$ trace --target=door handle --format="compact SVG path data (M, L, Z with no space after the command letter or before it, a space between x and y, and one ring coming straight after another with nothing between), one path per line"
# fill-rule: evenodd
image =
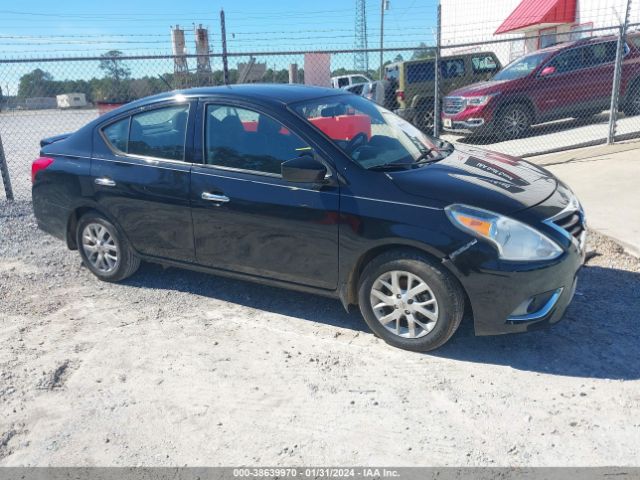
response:
M98 185L111 187L116 186L116 182L111 179L104 177L100 177L102 178L96 178L94 181L95 184Z
M202 199L205 200L214 202L219 203L226 203L230 201L229 197L226 196L222 194L215 194L207 192L203 192L201 196Z

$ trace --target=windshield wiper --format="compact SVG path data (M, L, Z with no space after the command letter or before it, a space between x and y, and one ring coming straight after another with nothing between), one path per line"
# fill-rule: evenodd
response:
M411 162L392 162L384 164L372 166L367 169L375 171L391 169L398 167L417 166L434 163L443 159L445 157L441 156L430 158L427 157L434 151L448 151L450 150L441 149L434 147L432 147L420 154L418 158Z

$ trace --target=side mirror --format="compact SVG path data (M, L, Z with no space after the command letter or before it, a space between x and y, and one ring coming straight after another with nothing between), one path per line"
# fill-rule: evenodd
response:
M303 156L283 162L281 165L281 171L283 179L296 183L319 183L323 182L327 173L326 167L319 161L309 156Z
M543 77L551 75L555 73L556 73L556 67L552 66L545 66L540 73L540 76Z

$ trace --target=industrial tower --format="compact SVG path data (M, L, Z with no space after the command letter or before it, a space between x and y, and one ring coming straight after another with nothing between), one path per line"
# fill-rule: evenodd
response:
M368 48L367 31L366 6L366 0L356 0L355 29L355 49L363 50ZM354 52L354 69L361 72L367 72L369 67L368 62L368 52Z
M201 23L195 30L196 51L197 57L197 73L211 73L211 67L209 53L210 55L208 29L204 28Z
M172 48L174 59L174 74L186 74L188 71L188 66L186 57L185 38L184 30L179 27L179 25L177 25L171 29L172 39Z

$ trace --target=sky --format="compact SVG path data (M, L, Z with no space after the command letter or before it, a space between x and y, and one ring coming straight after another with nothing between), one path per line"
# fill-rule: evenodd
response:
M112 0L108 1L66 0L60 3L47 0L24 0L20 2L0 2L0 59L83 56L96 56L113 49L121 50L126 55L171 54L170 26L178 24L185 29L187 53L195 53L193 29L196 23L209 28L211 53L220 53L221 47L219 11L225 8L228 52L270 52L286 50L349 49L355 46L355 0L281 0L270 2L255 0L216 1L188 0ZM433 44L437 0L389 0L389 9L385 10L384 47L414 47L422 42ZM369 48L377 48L380 43L381 0L366 0L368 42ZM46 69L56 78L84 78L99 73L94 61L91 65L48 64ZM0 64L0 84L7 90L15 90L19 76L40 65L33 64ZM172 70L170 61L134 61L130 66L134 76ZM302 56L265 56L256 60L266 61L269 67L286 68L290 62L302 63ZM332 57L332 67L353 68L353 54L339 54ZM379 55L369 54L371 68L379 66ZM410 57L411 52L386 53L385 61L400 53ZM230 63L246 62L249 56L232 58Z
M41 0L27 0L20 2L1 2L5 5L0 7L0 56L87 53L113 47L128 53L165 53L170 51L170 25L180 24L187 32L187 46L193 47L193 23L201 23L211 29L213 50L219 50L219 10L224 7L226 15L229 50L241 51L269 49L350 48L354 45L355 0L324 0L320 2L305 0L281 0L274 2L247 0L205 2L196 0L132 0L92 1L68 0L58 3ZM421 41L432 42L435 19L436 0L389 0L389 9L385 13L385 45L390 46L413 46ZM370 47L379 45L380 0L367 0L367 18Z

